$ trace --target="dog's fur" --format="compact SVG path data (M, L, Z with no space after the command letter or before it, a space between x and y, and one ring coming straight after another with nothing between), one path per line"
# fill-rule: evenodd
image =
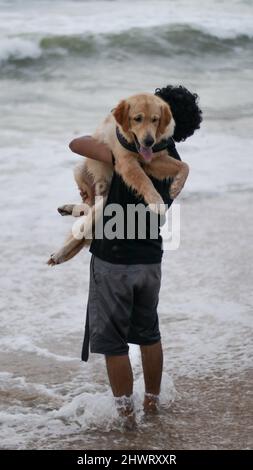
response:
M189 171L188 165L169 156L167 149L155 153L151 151L152 146L164 139L173 136L175 124L169 105L157 96L148 93L132 96L126 100L122 100L96 131L93 137L99 141L107 144L115 157L115 171L121 175L125 183L139 195L143 197L152 210L158 213L164 213L164 202L152 183L148 175L161 179L173 177L173 181L170 189L170 196L174 199L179 193L183 187ZM71 258L85 246L89 244L93 231L95 210L101 215L106 198L100 203L100 207L94 205L95 195L107 195L113 172L113 166L96 160L85 159L83 163L78 165L74 172L75 179L81 192L87 194L92 208L87 216L87 206L82 204L76 205L67 204L58 209L62 215L72 215L76 217L83 216L81 232L82 230L83 236L82 240L76 238L71 234L66 241L62 249L50 257L48 264L52 265L59 264ZM139 149L139 153L130 152L123 147L116 136L116 126L118 126L123 136L131 143L135 143ZM153 140L153 144L147 147L147 140Z

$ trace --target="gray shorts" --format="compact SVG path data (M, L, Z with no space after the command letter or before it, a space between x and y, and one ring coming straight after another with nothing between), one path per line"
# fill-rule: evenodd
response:
M87 361L89 353L89 342L91 352L107 355L123 355L128 353L128 342L140 345L148 345L153 344L160 340L160 335L157 309L161 279L161 263L128 265L122 264L113 264L92 255L90 266L90 280L84 340L82 352L82 360Z

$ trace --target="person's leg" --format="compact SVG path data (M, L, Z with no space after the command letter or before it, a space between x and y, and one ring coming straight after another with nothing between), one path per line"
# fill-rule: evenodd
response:
M158 410L159 400L159 396L161 383L163 364L163 353L162 349L161 340L151 345L144 345L140 346L141 352L143 372L144 376L145 388L145 394L143 406L145 412L155 412Z
M119 397L123 396L130 397L133 392L133 375L131 366L128 354L122 355L106 356L106 363L108 375L113 394L115 397Z
M140 344L142 361L145 385L144 410L145 412L158 410L163 361L163 355L161 343L161 337L159 329L159 322L157 310L161 280L161 263L144 265L141 270L137 285L134 292L134 300L133 309L131 317L130 328L128 334L128 343Z
M110 383L115 400L116 406L120 416L124 417L127 421L125 423L126 427L130 428L134 427L135 423L134 409L133 404L132 396L133 392L133 374L131 365L128 354L125 355L105 356L106 360L107 371Z
M135 270L129 265L114 264L104 261L94 255L92 258L90 272L90 286L88 308L88 327L86 331L90 342L90 352L104 354L109 379L118 412L123 416L131 415L134 420L133 391L133 376L131 366L128 355L129 348L127 338L129 327L131 313L133 309L135 274ZM81 356L85 359L87 355L87 342L84 337L84 344L83 346L84 354Z

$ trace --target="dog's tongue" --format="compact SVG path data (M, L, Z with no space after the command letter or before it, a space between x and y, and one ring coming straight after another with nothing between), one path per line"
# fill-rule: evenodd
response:
M152 150L151 148L147 148L142 146L140 146L139 152L146 161L150 161L152 158Z

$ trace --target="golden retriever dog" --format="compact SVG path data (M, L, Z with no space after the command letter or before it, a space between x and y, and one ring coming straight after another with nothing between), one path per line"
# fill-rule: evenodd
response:
M152 211L162 214L166 211L164 202L152 183L149 175L161 180L172 177L173 181L170 187L170 196L173 200L179 194L183 187L189 171L188 165L169 156L166 146L168 139L173 135L175 124L169 105L160 98L152 94L145 93L132 96L120 102L111 112L97 129L93 136L97 140L108 145L115 159L114 170L120 174L126 184L137 194L143 198ZM57 210L63 215L72 215L76 217L81 217L80 228L81 237L71 233L62 248L51 256L47 264L52 265L59 264L71 258L86 245L90 244L93 233L95 218L101 216L106 199L113 172L113 165L88 158L75 168L74 173L75 179L80 191L87 194L92 207L87 209L87 204L66 204ZM98 203L94 205L95 196L103 196Z

